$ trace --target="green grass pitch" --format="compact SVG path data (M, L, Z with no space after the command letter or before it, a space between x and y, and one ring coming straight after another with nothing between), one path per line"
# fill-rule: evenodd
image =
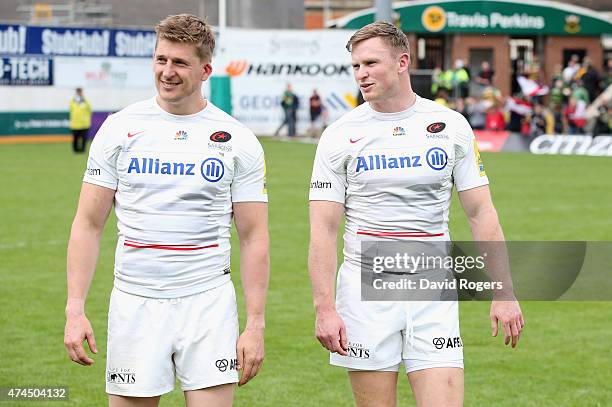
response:
M70 226L75 210L86 157L73 155L68 145L0 145L1 218L0 242L0 387L68 385L71 399L65 403L39 402L35 405L105 406L104 379L107 305L112 283L112 269L116 230L114 215L110 218L105 231L98 268L87 302L87 314L93 324L100 352L93 367L83 367L68 360L63 344L65 293L65 255ZM504 347L501 338L491 338L487 303L461 303L462 334L465 345L465 406L607 406L612 399L611 328L612 302L526 302L522 304L527 326L517 350ZM307 246L308 242L307 193L315 146L262 140L267 157L270 204L271 279L267 310L266 359L260 375L244 388L237 389L236 406L351 406L353 401L345 371L328 365L328 356L313 336L314 317L307 271ZM494 198L507 240L612 240L612 161L609 157L544 156L499 153L483 155ZM470 239L467 222L455 198L451 216L451 230L455 239ZM399 387L399 405L414 405L407 381L402 375ZM177 390L162 398L162 406L182 405L182 393ZM233 276L239 293L238 256L233 256ZM1 405L34 405L27 402Z

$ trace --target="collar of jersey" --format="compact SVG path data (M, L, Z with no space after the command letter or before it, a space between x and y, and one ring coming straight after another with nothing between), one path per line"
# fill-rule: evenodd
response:
M156 109L161 115L174 120L175 121L189 121L192 119L202 115L209 111L211 103L208 99L206 102L206 106L201 110L195 113L187 115L178 115L170 113L161 108L158 103L155 96L153 98L153 103Z
M416 107L419 102L420 104L420 97L415 94L416 98L415 103L405 110L397 112L387 113L380 112L376 111L371 107L369 103L366 104L372 116L380 120L391 121L395 120L399 120L408 118L413 115L416 111Z

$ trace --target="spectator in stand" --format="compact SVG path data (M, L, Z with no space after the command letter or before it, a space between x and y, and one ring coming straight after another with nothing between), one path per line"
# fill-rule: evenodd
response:
M493 87L493 78L495 73L491 68L489 61L483 61L479 72L474 78L471 89L472 93L476 93L481 94L489 87Z
M556 110L551 110L552 129L551 133L558 134L563 134L564 132L563 110L563 106L559 106Z
M565 100L564 89L564 84L561 79L557 79L551 89L549 95L549 107L554 111L559 108L563 106Z
M602 89L604 90L608 88L608 86L612 85L612 58L611 58L609 59L608 59L606 64L606 68L602 82Z
M583 59L582 63L578 64L579 66L577 71L574 77L574 81L578 81L576 80L583 78L581 77L585 74L587 67L588 62L589 64L590 58L586 55L584 59Z
M498 105L503 105L504 101L504 100L499 89L498 89L493 86L489 86L484 89L484 90L481 95L482 99L491 103L491 104Z
M465 102L465 99L461 98L459 98L455 100L454 105L449 106L461 114L469 121L469 116Z
M503 113L497 104L494 104L487 110L485 128L486 130L495 131L501 131L505 129L505 118Z
M551 89L549 96L549 108L552 115L553 121L553 132L557 134L563 133L563 110L565 98L564 89L565 85L562 79L557 79L554 83L554 85Z
M545 134L547 129L547 122L542 104L536 103L533 108L533 114L528 118L530 127L529 128L529 135L532 137L536 137L540 135Z
M530 102L526 100L522 94L515 95L517 96L507 98L505 109L510 113L510 118L508 122L507 129L508 131L518 133L523 133L523 123L525 119L532 111L532 106Z
M439 88L436 95L435 102L441 104L442 106L449 107L448 96L446 89L442 88Z
M469 117L469 122L472 128L476 130L483 130L485 127L487 110L493 103L484 100L478 96L466 98L467 110Z
M586 110L586 104L584 100L579 100L573 97L570 97L567 107L564 110L563 116L564 118L565 128L569 134L584 134L584 128L586 124L587 120L585 112Z
M564 69L562 73L563 80L567 84L571 84L575 78L577 73L580 68L578 55L573 54L568 62L568 65Z
M538 56L534 55L530 61L526 61L524 65L523 72L523 76L529 80L536 82L541 82L541 63Z
M584 87L583 81L582 79L578 79L575 83L572 92L571 97L577 100L581 100L585 102L585 104L586 104L590 103L591 99L590 99L588 90Z
M473 77L473 74L471 70L469 60L463 61L465 60L462 60L463 64L463 68L466 72L468 76L468 81L471 81Z
M450 87L452 90L451 97L455 99L461 97L465 98L469 96L469 81L470 79L468 71L464 68L464 63L462 59L456 59L453 69L449 69L443 73L443 81L446 87Z
M443 72L441 68L437 67L433 69L431 79L431 93L432 97L436 97L438 94L439 89L444 89L445 85L443 76Z
M563 82L562 69L562 65L560 64L555 64L554 70L553 71L551 83L553 84L558 80L562 80Z
M589 58L585 58L584 67L585 72L581 77L582 82L588 94L590 102L594 101L601 92L600 85L600 75L593 65Z
M492 70L489 61L483 61L481 65L481 69L478 74L475 78L475 82L485 87L492 86L493 84L493 78L495 74L494 70Z

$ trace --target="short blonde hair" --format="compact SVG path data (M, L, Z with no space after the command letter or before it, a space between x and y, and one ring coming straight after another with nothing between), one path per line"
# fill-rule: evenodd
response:
M393 49L401 53L405 53L410 54L409 42L405 34L396 26L387 22L381 21L377 21L363 27L353 34L346 45L346 49L351 52L354 45L362 41L372 38L380 37Z
M215 39L214 34L208 24L197 16L189 14L179 14L177 15L170 15L158 23L155 28L157 35L157 40L162 39L180 43L194 44L197 56L203 61L210 63L215 45Z

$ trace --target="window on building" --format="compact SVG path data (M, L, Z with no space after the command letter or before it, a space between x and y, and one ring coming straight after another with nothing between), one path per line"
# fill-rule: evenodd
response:
M417 69L433 69L437 67L444 68L444 37L440 36L436 37L419 37L417 40Z
M494 62L493 59L494 53L492 48L471 48L469 51L469 67L470 73L472 77L478 74L481 69L482 63L486 61L492 66L494 66Z
M579 59L579 63L583 61L585 56L586 56L586 50L584 49L564 49L563 52L563 67L567 66L569 61L573 55L577 55Z
M517 81L517 76L528 76L530 73L536 62L534 56L535 41L531 38L513 38L509 40L510 48L511 69L512 81L511 91L513 94L520 91L520 87Z

